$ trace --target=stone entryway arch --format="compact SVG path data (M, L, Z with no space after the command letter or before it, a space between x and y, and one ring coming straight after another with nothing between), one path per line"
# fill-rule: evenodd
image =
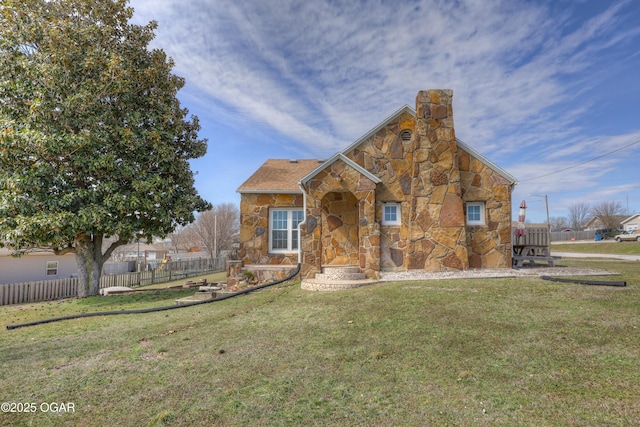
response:
M360 260L359 203L356 197L350 192L338 192L334 191L326 194L321 200L322 230L321 236L322 245L322 265L350 265L359 266Z
M380 269L379 225L375 218L375 194L376 186L381 180L342 154L338 154L301 180L306 199L306 222L302 229L302 277L311 278L321 271L322 265L357 265L368 278L377 277Z

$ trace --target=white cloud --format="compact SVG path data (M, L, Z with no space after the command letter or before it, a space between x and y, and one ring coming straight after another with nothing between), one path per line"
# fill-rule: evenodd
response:
M404 104L413 105L418 89L453 88L456 135L521 178L541 175L623 144L639 128L617 132L629 134L625 137L595 137L584 133L585 118L605 95L596 92L610 70L601 67L620 45L638 43L639 28L628 23L629 1L619 2L586 18L578 14L585 5L507 0L420 0L408 2L352 1L242 0L205 0L184 2L177 0L132 0L138 22L154 19L160 22L155 43L176 60L176 73L187 78L191 97L200 94L211 103L210 108L234 126L263 126L299 143L318 156L326 156L345 147ZM540 185L597 185L597 178L614 167L618 156L584 166L581 173L557 183L552 180L535 181ZM613 63L611 67L629 67L638 51L623 56L627 64Z

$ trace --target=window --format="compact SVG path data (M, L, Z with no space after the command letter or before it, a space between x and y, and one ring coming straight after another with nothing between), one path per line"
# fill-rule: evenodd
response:
M401 208L399 203L384 203L382 206L382 225L401 225Z
M49 261L47 262L46 271L46 275L49 276L54 276L58 275L58 261Z
M298 226L304 219L304 215L302 209L285 209L275 208L270 210L270 229L269 252L290 252L297 251L299 243Z
M467 202L466 207L467 225L485 225L485 202Z

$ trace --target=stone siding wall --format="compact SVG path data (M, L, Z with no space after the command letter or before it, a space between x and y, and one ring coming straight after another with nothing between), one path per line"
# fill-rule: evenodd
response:
M269 208L274 207L303 207L303 194L250 194L242 193L240 207L241 213L239 257L247 264L270 264L275 265L279 264L298 265L298 251L291 253L269 253Z
M359 265L359 234L358 203L354 195L348 192L332 192L324 196L322 203L322 224L324 225L322 229L322 265Z
M360 165L380 178L382 182L377 185L375 197L376 202L375 213L376 223L381 224L382 220L382 205L391 202L400 204L401 225L397 226L380 225L380 267L384 270L401 270L406 269L405 256L407 245L410 206L409 199L413 169L413 139L416 121L414 116L408 112L400 115L399 119L387 125L346 155Z
M376 189L376 221L381 224L383 204L387 202L400 203L402 222L401 226L380 226L381 267L386 270L423 269L430 271L439 271L465 269L469 267L469 251L466 233L461 177L458 165L458 150L453 127L452 92L448 90L421 91L416 98L417 116L408 113L402 114L397 121L390 123L346 155L383 180Z
M457 146L453 126L451 91L424 91L417 96L417 118L408 113L402 114L397 121L390 123L346 155L382 179L376 190L376 221L381 223L383 203L388 202L401 203L402 226L380 226L381 269L388 270L423 269L431 271L472 268L507 268L511 266L511 184L492 169ZM485 201L487 222L485 226L465 226L464 205L468 201Z
M462 191L464 202L485 202L485 225L479 226L467 226L467 245L469 249L469 267L474 268L511 268L512 264L511 256L512 252L511 229L511 186L509 182L488 166L465 151L459 150L459 166L461 175Z

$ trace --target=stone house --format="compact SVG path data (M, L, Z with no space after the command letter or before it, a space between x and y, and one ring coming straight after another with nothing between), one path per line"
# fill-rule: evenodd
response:
M312 279L327 266L355 266L368 278L377 279L381 271L425 270L430 271L464 270L471 268L512 268L511 225L511 196L515 178L454 136L451 90L430 90L418 92L415 109L406 105L342 151L325 160L268 160L236 190L241 194L240 256L247 269L274 268L301 264L302 279Z

